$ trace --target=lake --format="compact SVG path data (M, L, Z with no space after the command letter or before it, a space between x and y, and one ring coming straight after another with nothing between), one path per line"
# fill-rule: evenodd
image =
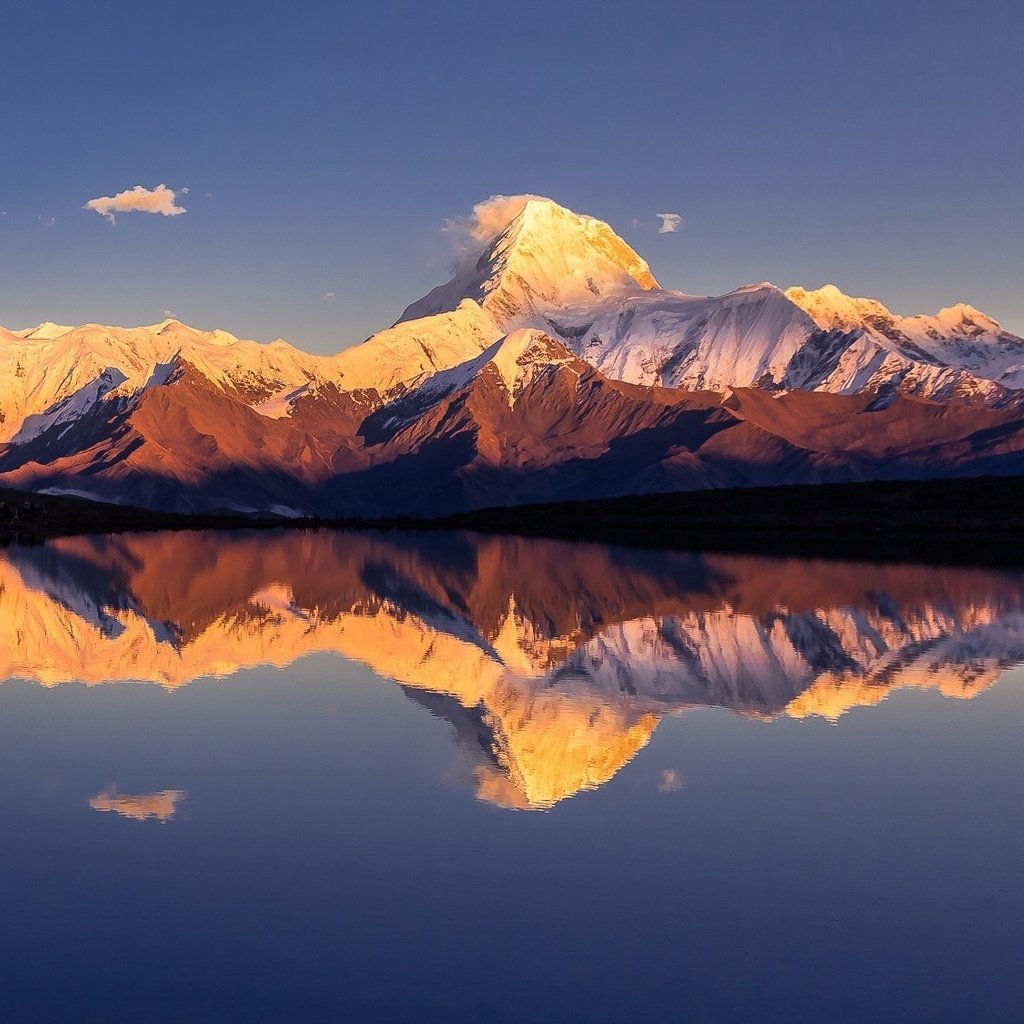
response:
M481 535L277 531L86 536L0 550L1 1015L4 1021L1017 1021L1024 1005L1024 753L1024 574L1014 571L819 561L644 550Z

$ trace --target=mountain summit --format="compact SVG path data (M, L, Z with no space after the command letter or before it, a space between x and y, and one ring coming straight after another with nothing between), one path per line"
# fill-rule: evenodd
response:
M458 266L452 279L405 309L400 322L452 311L466 298L480 305L503 331L538 325L546 313L570 306L659 288L646 262L603 221L576 214L546 198L526 198L518 213L501 230L486 240L481 251L471 252Z

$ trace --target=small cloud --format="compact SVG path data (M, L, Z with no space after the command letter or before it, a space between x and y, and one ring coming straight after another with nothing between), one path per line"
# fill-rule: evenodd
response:
M659 213L655 215L662 221L659 229L659 233L672 233L677 232L682 224L682 216L677 213Z
M188 195L190 192L190 188L187 186L182 186L178 189L178 193L182 195Z
M641 222L637 217L633 217L631 222L631 226L635 229L641 227Z
M335 291L326 291L323 295L323 299L326 301L333 301L336 296Z
M497 235L515 219L529 201L544 198L533 194L512 195L493 195L488 199L474 205L470 215L446 219L441 227L444 232L460 236L460 248L467 248L478 242L489 240Z
M682 779L679 774L675 769L663 769L661 780L658 787L661 792L679 792L683 787Z
M115 214L134 212L142 212L172 216L177 216L185 213L186 209L175 204L176 192L165 185L161 184L151 190L139 185L112 196L99 197L88 201L82 209L95 211L112 223L115 223Z
M176 319L175 314L169 309L162 310L162 315L164 319Z
M36 218L38 222L45 226L51 226L55 225L56 221L56 217L40 215Z

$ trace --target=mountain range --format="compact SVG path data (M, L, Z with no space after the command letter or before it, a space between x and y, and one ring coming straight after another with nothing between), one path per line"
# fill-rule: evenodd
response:
M608 781L645 746L664 716L712 706L758 721L822 717L835 722L853 709L878 705L897 689L930 690L949 698L969 699L987 690L1024 658L1024 590L1019 572L813 561L623 549L587 544L469 534L272 530L73 537L0 551L0 680L18 676L48 686L146 681L172 690L201 678L224 678L258 665L286 666L317 651L361 662L450 726L468 761L466 774L481 798L507 807L544 808Z
M848 297L831 284L813 291L761 283L710 298L661 289L646 262L604 223L540 198L524 197L509 207L509 220L461 258L450 281L409 306L394 325L333 356L311 356L279 340L266 345L169 321L138 328L44 324L30 330L0 331L0 485L180 512L221 511L328 516L437 515L489 506L759 484L1019 474L1024 472L1024 342L974 307L958 303L931 316L898 317L875 300Z

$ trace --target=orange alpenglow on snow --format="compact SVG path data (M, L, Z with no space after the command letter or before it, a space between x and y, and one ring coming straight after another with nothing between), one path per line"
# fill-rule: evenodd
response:
M161 510L331 516L441 515L480 507L758 484L1018 474L1024 458L1024 342L969 305L959 302L932 316L898 316L873 299L850 298L832 284L813 291L757 282L714 297L662 289L645 261L607 224L536 196L500 196L478 205L472 217L452 225L465 239L452 279L408 306L398 322L334 356L310 355L280 340L261 345L219 330L196 330L171 319L139 328L46 324L20 331L0 330L0 486L85 496Z

